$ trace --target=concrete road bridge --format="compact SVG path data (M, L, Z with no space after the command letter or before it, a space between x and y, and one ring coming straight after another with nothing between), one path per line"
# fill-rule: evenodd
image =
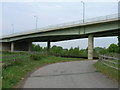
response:
M3 51L30 51L31 49L32 42L47 42L47 47L49 52L50 46L50 42L54 42L66 40L77 39L84 38L88 38L88 59L93 59L93 53L94 41L94 37L101 37L112 36L116 36L120 35L120 29L118 21L119 23L119 17L118 19L119 14L112 14L114 15L110 15L98 17L82 20L80 20L72 22L60 24L52 26L45 27L32 30L31 30L27 32L18 33L10 35L2 36L0 39L1 46L0 50ZM100 42L103 43L105 42Z

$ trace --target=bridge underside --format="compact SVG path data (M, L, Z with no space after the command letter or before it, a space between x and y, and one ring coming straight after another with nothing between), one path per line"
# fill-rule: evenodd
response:
M85 38L89 38L87 37L91 34L84 34L80 35L81 34L74 34L76 35L73 34L71 35L57 35L43 36L32 38L25 39L21 40L17 40L17 42L27 42L25 41L34 42L49 42L47 41L54 42L67 40L78 39ZM119 36L120 34L120 30L117 29L117 30L106 31L97 33L92 33L93 36L96 37L104 37L115 36Z
M50 42L54 42L58 41L69 40L83 38L88 38L88 59L93 59L93 53L94 41L94 37L103 37L112 36L116 36L120 35L120 30L116 29L118 30L114 30L110 32L104 32L106 31L102 32L90 34L76 35L63 35L49 36L32 38L22 40L18 40L14 42L6 42L2 43L2 49L0 50L5 51L29 51L31 50L32 42L48 42L48 51L49 53L50 46Z
M5 43L7 42L0 43L1 47L0 51L1 50L2 51L30 51L32 44L32 42L20 41L16 42L8 43L9 42Z
M118 21L112 21L110 22L100 23L94 24L83 26L79 26L66 28L62 28L55 30L41 32L37 32L32 34L28 34L16 36L8 38L4 38L2 41L2 48L0 48L0 50L5 51L30 51L30 49L33 41L34 42L48 42L48 52L50 47L50 42L55 42L59 41L68 40L84 38L88 38L88 59L93 59L93 53L94 41L94 37L100 37L115 36L119 36L120 34L120 30L118 26Z

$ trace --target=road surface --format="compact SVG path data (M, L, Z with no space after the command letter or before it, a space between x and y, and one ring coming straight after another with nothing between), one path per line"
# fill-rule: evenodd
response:
M91 60L89 61L76 61L72 62L58 63L49 65L39 69L30 75L26 81L23 87L24 88L116 88L118 87L117 83L116 83L109 79L107 77L100 73L95 71L95 67L94 69L93 64L97 61L93 61Z

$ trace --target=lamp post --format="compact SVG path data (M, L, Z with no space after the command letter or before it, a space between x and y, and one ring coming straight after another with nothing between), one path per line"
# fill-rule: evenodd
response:
M85 4L82 0L81 2L83 5L83 24L85 21L84 22L85 19Z
M36 18L36 30L37 30L38 18L37 16L33 16Z
M14 24L11 24L12 28L12 32L14 35Z

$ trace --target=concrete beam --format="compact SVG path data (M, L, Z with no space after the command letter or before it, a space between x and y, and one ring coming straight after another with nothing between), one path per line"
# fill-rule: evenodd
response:
M50 50L50 41L48 41L47 44L47 51L49 54Z
M94 41L93 35L89 35L88 38L88 59L91 60L93 59L93 53Z

